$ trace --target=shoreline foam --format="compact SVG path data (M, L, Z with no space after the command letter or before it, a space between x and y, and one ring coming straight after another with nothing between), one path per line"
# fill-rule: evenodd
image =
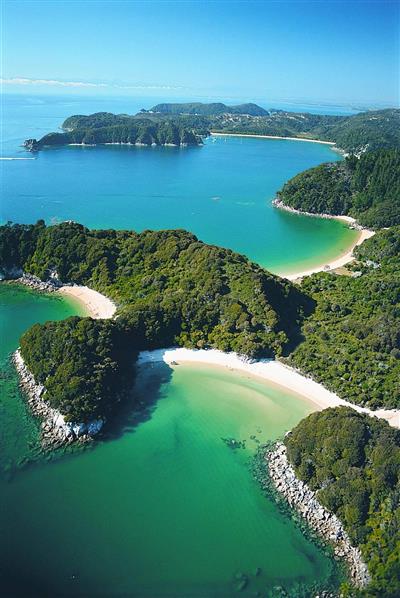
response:
M392 426L400 429L400 410L393 410L381 409L374 411L346 401L327 389L322 385L303 375L292 368L274 359L255 361L247 360L234 353L225 353L216 349L204 350L195 350L183 348L169 348L150 351L144 351L139 354L138 365L163 361L171 366L187 363L205 364L242 372L289 390L303 399L313 403L317 411L330 407L344 406L352 408L361 413L384 419Z

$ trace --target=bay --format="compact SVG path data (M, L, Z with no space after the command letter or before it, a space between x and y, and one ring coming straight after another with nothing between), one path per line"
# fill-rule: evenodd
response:
M348 250L358 234L340 222L292 214L274 209L271 203L277 192L288 179L303 170L327 161L339 160L340 156L327 145L297 141L235 138L206 139L204 147L188 148L143 148L120 146L78 147L63 147L44 150L35 155L37 159L1 161L4 192L1 207L1 221L34 222L41 218L50 223L73 219L91 228L144 229L185 228L206 242L223 246L242 253L274 273L288 273L305 270L327 262ZM65 118L72 113L87 113L106 106L91 100L36 101L7 98L5 104L5 128L3 154L12 157L33 158L20 145L26 137L37 137L60 126ZM106 109L118 112L134 112L140 107L121 101L111 100Z

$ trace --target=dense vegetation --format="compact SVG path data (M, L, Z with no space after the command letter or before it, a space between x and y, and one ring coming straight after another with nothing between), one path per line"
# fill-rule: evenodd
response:
M391 408L400 406L400 337L399 314L400 307L399 228L380 232L359 249L360 262L352 278L321 273L305 279L300 290L286 281L279 280L234 252L199 242L194 235L181 231L144 232L140 234L126 231L91 231L75 223L47 227L41 221L36 225L7 225L0 228L0 264L7 269L16 266L45 280L54 269L62 281L87 284L115 300L119 306L118 325L130 339L134 349L164 347L175 343L190 347L215 347L253 356L288 355L289 362L350 401L376 408L383 406Z
M85 422L95 418L109 418L122 398L133 367L135 352L125 341L125 338L119 327L109 320L93 320L89 318L72 317L60 322L48 322L42 325L37 324L31 327L21 338L21 351L26 364L35 377L36 382L45 385L46 391L44 397L51 406L62 413L67 421L78 422Z
M375 408L381 407L400 408L400 258L400 226L386 231L381 231L365 242L358 250L357 255L360 260L352 277L321 273L304 279L301 289L316 301L316 309L303 324L303 341L289 357L290 363L351 402Z
M147 145L198 145L202 143L200 138L192 131L177 123L168 121L164 122L155 122L144 119L136 119L131 117L114 115L106 113L98 113L88 117L80 116L74 116L64 122L64 128L69 130L62 133L50 133L38 140L30 139L25 142L25 147L31 150L37 150L45 147L72 144L84 144L125 143Z
M295 113L276 110L270 110L268 115L264 116L234 115L218 115L209 120L209 129L213 131L309 138L333 142L340 148L350 153L361 153L365 151L372 151L382 148L400 148L400 109L387 109L378 111L361 113L356 115L348 116L317 115L306 113Z
M232 106L228 106L223 103L206 103L196 102L194 103L163 103L153 106L149 111L154 113L171 114L177 115L182 114L209 115L232 114L242 114L254 116L263 116L268 114L268 111L253 103L249 103Z
M339 215L344 214L353 216L363 225L375 228L387 227L400 224L400 150L392 149L366 153L358 159L352 155L342 162L323 164L314 168L304 171L287 182L278 194L279 199L286 205L305 212Z
M284 354L298 341L299 326L304 316L311 309L311 302L291 283L281 280L234 252L202 243L193 235L184 231L146 231L140 234L128 231L90 231L79 224L69 223L47 227L41 221L36 225L7 225L0 228L0 264L5 270L15 266L44 280L56 271L61 281L85 284L104 293L115 300L119 306L117 319L110 326L115 327L133 350L168 346L174 344L191 347L212 347L253 356L271 356ZM51 362L58 364L63 354L61 349L53 354L53 335L57 336L57 342L69 343L68 335L63 333L63 324L56 323L51 326L35 328L35 336L41 338L43 355L48 348ZM58 369L56 392L62 387L61 379L67 388L74 363ZM85 382L85 368L91 363L92 355L85 356L84 348L85 340L82 336L81 354L87 359L76 373L81 389ZM40 358L39 348L35 354L47 372L47 357ZM29 342L25 341L21 352L25 358ZM54 400L64 406L63 398L59 394ZM9 246L19 249L10 251Z
M353 542L360 547L372 578L371 584L360 595L371 597L394 598L400 596L400 432L390 427L386 422L360 414L349 408L334 408L313 414L302 420L285 440L289 460L293 465L298 476L316 491L320 502L339 517Z

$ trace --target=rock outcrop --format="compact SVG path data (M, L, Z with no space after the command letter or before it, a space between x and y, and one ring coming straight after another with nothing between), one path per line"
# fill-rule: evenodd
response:
M363 562L360 550L352 545L349 538L340 521L334 514L326 510L318 501L315 493L303 482L297 478L294 470L287 459L286 448L283 443L278 443L272 451L267 452L265 456L268 466L270 477L277 491L283 495L291 507L296 509L312 528L325 540L333 545L335 555L347 562L352 580L355 586L362 588L369 584L370 578L366 564Z
M93 420L87 423L78 423L66 422L62 414L58 411L49 406L44 397L46 391L44 386L37 384L32 374L27 368L19 350L13 354L13 360L18 373L20 377L21 385L27 397L27 401L34 415L38 416L43 420L41 425L42 433L42 443L44 447L57 446L68 444L77 440L83 442L90 440L99 433L105 422L101 419Z
M24 147L29 151L37 151L39 148L39 144L37 140L32 138L24 141L23 146Z

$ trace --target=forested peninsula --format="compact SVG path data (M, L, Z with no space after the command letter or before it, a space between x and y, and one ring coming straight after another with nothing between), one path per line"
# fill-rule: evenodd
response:
M27 144L28 149L68 143L135 143L148 145L169 142L179 146L184 138L198 142L211 132L266 135L330 141L349 154L344 161L322 165L298 175L283 186L277 197L286 207L315 214L348 215L378 232L355 250L355 261L344 276L323 272L304 278L299 286L278 278L230 250L204 244L187 231L93 231L73 222L47 227L42 220L34 225L8 224L0 228L0 268L6 278L24 270L44 281L55 276L64 282L87 285L111 298L117 305L116 318L107 321L76 317L31 327L21 338L21 355L36 381L45 387L43 398L69 422L107 421L121 408L134 375L134 364L139 351L175 345L192 348L216 348L252 357L272 357L287 363L351 403L371 408L400 408L400 227L399 188L400 110L392 109L367 112L351 116L323 116L262 109L255 105L193 104L161 104L133 116L103 113L72 116L63 123L64 131ZM298 477L316 492L319 503L340 519L353 544L359 547L372 579L366 588L357 589L344 584L341 595L368 598L397 598L400 594L400 432L377 419L343 407L312 414L301 422L284 440L288 459Z
M111 321L71 318L63 322L35 326L26 332L21 341L22 356L39 383L46 381L47 399L70 420L87 421L94 416L106 416L115 399L115 380L125 347L133 359L137 350L159 348L176 344L196 348L211 347L256 357L287 354L296 343L303 317L312 310L312 302L294 285L265 271L242 256L231 251L202 243L193 235L184 231L146 231L139 234L132 231L92 231L78 224L70 223L46 227L42 221L34 225L9 225L0 227L0 266L5 276L20 269L44 280L55 275L64 282L87 285L113 299L118 306L117 318Z
M123 144L141 146L196 146L202 144L201 137L181 123L165 122L153 122L143 119L138 119L126 116L103 113L99 113L86 117L71 117L63 124L64 132L56 132L47 134L39 140L33 139L27 139L23 145L32 152L47 147L66 145Z
M46 281L55 271L62 282L87 285L111 298L118 305L117 318L110 323L88 320L87 327L93 330L90 334L96 337L101 329L114 328L108 343L118 342L133 351L176 345L194 348L216 348L253 357L280 357L351 402L374 409L379 407L396 408L400 407L400 333L399 320L400 296L400 253L398 228L383 231L364 243L358 251L358 262L352 276L344 277L323 273L306 278L300 287L270 274L244 257L231 251L202 243L193 235L184 231L146 231L140 234L130 231L93 231L73 222L49 227L41 221L35 225L7 225L0 228L0 264L5 274L19 268ZM90 363L73 358L67 367L56 359L45 359L40 356L53 351L57 343L65 344L67 332L61 326L77 327L80 318L47 327L39 326L27 332L21 346L24 358L32 369L52 367L60 379L55 401L64 403L58 392L72 393L69 400L74 406L67 416L87 419L99 412L99 387L85 399L85 409L75 408L75 398L80 396ZM76 353L91 359L85 350L86 336L77 334L75 339L82 344ZM69 384L72 369L76 374L76 393ZM39 376L43 381L51 372L44 369ZM115 351L106 356L114 359Z
M76 144L83 145L91 145L113 143L151 146L156 145L188 146L202 144L202 138L206 137L212 132L300 138L332 142L343 151L360 155L366 151L371 151L381 148L400 148L400 109L390 109L366 112L348 116L336 116L289 112L274 109L266 110L255 104L246 104L230 106L220 103L187 103L181 104L165 103L154 106L149 110L142 109L139 113L132 115L101 112L87 116L75 115L66 119L62 126L63 132L49 133L39 140L31 139L26 140L24 145L29 150L34 151L47 147Z
M365 152L358 160L353 154L340 162L326 163L303 172L288 181L277 195L279 201L282 205L304 212L316 214L347 215L354 217L363 226L376 229L400 224L400 149L381 149L373 152Z

